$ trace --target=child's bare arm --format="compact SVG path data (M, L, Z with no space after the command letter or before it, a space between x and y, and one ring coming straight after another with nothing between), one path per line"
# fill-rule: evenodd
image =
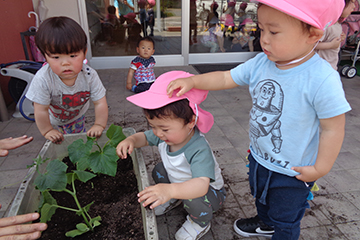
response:
M57 130L53 128L50 122L49 114L48 111L49 105L44 105L36 103L34 103L34 107L35 121L38 128L41 134L47 139L53 142L53 143L60 144L64 139L63 134L61 133Z
M207 192L210 184L210 179L206 177L198 177L181 183L161 184L157 184L153 186L147 187L142 191L138 195L139 199L137 200L144 203L142 205L145 207L150 204L150 208L152 209L168 201L173 198L176 199L191 199L200 197L204 196Z
M107 101L105 95L104 97L97 101L94 101L95 117L95 122L93 126L87 131L87 135L91 137L100 137L102 133L106 126L108 118L108 106Z
M345 114L344 114L328 119L321 119L320 122L322 130L320 136L319 149L317 158L315 163L313 166L297 167L293 167L292 169L300 173L296 178L305 182L309 182L314 181L326 175L331 169L340 151L344 137L345 119Z
M317 46L316 45L316 50L320 50L335 49L339 47L341 42L341 37L336 37L338 38L334 38L332 41L328 42L319 42Z
M25 135L23 135L23 136L15 138L9 137L11 138L1 139L0 142L0 157L7 156L8 154L8 150L11 150L17 148L30 142L33 140L33 137L28 137Z
M126 88L129 90L133 89L132 88L132 81L135 71L134 69L130 68L129 69L127 77L127 81Z
M227 89L234 88L238 86L233 80L231 76L230 71L218 71L214 72L203 74L192 76L191 77L178 79L170 82L167 88L168 97L172 97L173 91L179 88L179 92L175 95L180 96L187 92L193 88L205 90L222 90Z
M138 132L140 133L136 133L128 137L124 140L120 142L117 146L116 150L117 154L120 158L124 159L127 157L127 153L130 154L133 152L134 148L140 148L148 145L145 134L142 132Z

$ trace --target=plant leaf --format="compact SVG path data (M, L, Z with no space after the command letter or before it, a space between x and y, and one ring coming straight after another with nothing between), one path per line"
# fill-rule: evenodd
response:
M102 152L97 151L90 154L89 159L90 167L94 173L99 173L106 174L111 176L115 176L117 169L117 163L116 163L119 158L116 153L116 149L112 146L110 145L106 145L103 150Z
M123 132L121 126L116 126L118 125L111 124L111 125L108 130L107 129L106 135L110 140L110 145L116 148L119 143L126 138L126 137Z
M87 212L88 212L91 206L94 202L94 201L90 203L84 207L83 208L84 211ZM100 219L101 219L101 218L100 217Z
M86 231L81 231L77 229L76 229L66 232L65 236L68 237L75 237L83 234L89 231L90 230Z
M47 203L51 205L57 205L57 203L56 199L52 196L48 190L47 190L43 192L42 191L43 199L44 203Z
M68 166L64 163L61 161L57 159L54 160L49 162L49 163L46 168L46 172L44 174L40 174L35 180L35 184L41 192L46 191L44 190L49 189L57 191L62 191L66 188L67 182L66 170Z
M73 177L74 173L72 172L73 173L68 173L66 174L67 178L67 184L71 184L73 180ZM76 174L75 173L74 180L78 179Z
M84 170L88 168L89 167L88 160L94 141L92 138L87 138L87 142L85 144L83 140L84 139L78 139L68 146L69 157L71 161L75 164L77 163L77 169L80 170Z
M84 182L85 183L89 180L95 177L96 177L96 175L87 171L74 171L74 172L80 181Z
M52 216L55 212L58 207L59 206L53 205L51 205L47 203L46 203L42 206L41 210L41 214L40 221L42 223L47 223L45 222L50 221Z
M80 223L76 225L76 227L79 231L86 232L90 230L90 228L84 223Z
M93 218L90 220L90 224L94 227L98 226L102 223L99 222L102 220L100 216L96 216L98 217Z
M45 203L47 203L51 205L57 205L57 202L55 198L50 194L49 190L44 190L46 191L41 192L41 196L40 201L38 207L40 211L42 207Z

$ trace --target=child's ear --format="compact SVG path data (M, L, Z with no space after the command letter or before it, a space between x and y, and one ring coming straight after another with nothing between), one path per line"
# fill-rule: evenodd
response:
M324 30L319 29L314 27L311 27L309 30L309 36L308 43L310 44L314 44L320 40L324 33Z
M193 128L196 124L195 119L196 121L196 117L197 116L193 115L192 119L188 124L189 128Z

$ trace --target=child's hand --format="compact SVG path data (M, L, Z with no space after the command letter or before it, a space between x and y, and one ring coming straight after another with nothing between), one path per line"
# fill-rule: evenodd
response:
M295 171L300 173L300 174L295 176L297 179L306 182L312 182L322 177L322 174L318 172L315 166L306 166L302 167L292 167L291 169Z
M132 88L132 83L127 83L126 85L126 89L131 90Z
M0 239L37 239L41 237L41 232L46 230L48 224L44 223L40 223L24 224L22 223L27 223L35 220L39 218L39 213L28 213L30 214L19 215L10 217L2 218L0 220ZM1 203L0 208L1 210Z
M96 124L95 124L90 128L91 129L87 131L87 136L92 137L100 138L99 137L101 136L104 129L104 127L100 125Z
M130 138L126 138L126 139L122 141L117 145L116 150L117 155L122 159L126 159L127 157L127 153L131 154L133 152L134 148L134 143Z
M331 48L334 49L338 48L340 46L341 42L341 37L336 37L338 38L334 38L331 42Z
M340 36L341 42L345 40L346 39L346 35L343 31Z
M28 137L25 135L17 138L12 138L12 137L0 140L0 156L3 157L8 155L8 150L11 150L19 147L32 141L33 139L33 137Z
M153 186L147 187L137 195L139 197L138 201L144 203L142 203L143 207L145 207L150 204L150 209L153 209L158 206L165 203L171 199L171 184L161 184L161 183Z
M172 98L173 92L177 89L179 89L179 92L175 95L178 97L179 97L190 90L194 87L194 83L190 76L189 78L181 78L170 82L167 87L167 93L168 97Z
M63 134L58 131L58 130L53 129L49 131L43 136L47 139L51 141L56 144L61 144L64 139Z

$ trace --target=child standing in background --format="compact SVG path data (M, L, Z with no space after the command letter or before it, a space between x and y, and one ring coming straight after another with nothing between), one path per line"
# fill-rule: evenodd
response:
M95 108L95 124L87 131L87 135L91 137L100 137L107 124L108 114L108 107L105 95L106 91L95 70L83 63L87 52L87 37L80 25L73 20L67 17L52 17L44 21L40 26L36 36L36 44L46 59L47 64L42 67L35 75L26 94L27 98L34 102L34 112L36 125L43 136L54 143L61 143L63 140L63 134L85 132L85 114L88 109L90 104L89 99L93 101Z
M338 21L333 25L327 28L323 36L318 44L316 48L316 52L324 59L329 62L336 71L339 60L340 43L345 39L345 33L342 33L342 29L341 22L345 20L351 13L355 8L355 0L344 0L345 6L343 11Z
M234 230L243 237L270 236L274 240L297 240L300 235L300 223L308 206L307 197L315 181L329 173L340 151L344 137L345 113L352 109L346 100L339 74L323 59L314 53L314 48L328 26L337 22L344 8L344 0L324 0L320 1L306 0L258 0L258 26L261 31L260 41L263 52L244 63L229 71L208 73L173 81L168 86L168 94L170 98L176 89L176 96L181 96L191 89L218 90L234 88L240 85L248 85L253 104L250 112L249 131L250 142L249 167L249 180L251 192L255 199L257 216L250 218L240 218L234 222Z
M155 80L155 74L153 68L156 62L152 55L154 54L155 48L155 43L151 37L145 37L141 38L137 45L136 49L139 56L135 57L132 61L128 72L127 79L127 83L126 88L134 92L135 93L139 93L148 90L152 84ZM136 81L136 85L132 85L132 80L134 77Z
M140 21L142 28L143 33L143 37L146 37L147 35L147 23L148 19L146 7L147 5L147 0L138 0L139 13Z
M207 91L193 89L180 97L175 96L167 97L166 90L168 83L176 78L192 76L191 74L181 71L173 71L160 75L148 91L126 98L131 102L143 108L145 115L152 130L137 133L120 142L117 147L117 153L120 158L126 158L128 153L131 154L134 149L149 145L158 147L162 161L154 167L152 175L156 185L147 187L138 194L139 200L145 208L148 204L155 212L156 216L164 214L182 203L188 214L185 222L175 235L176 240L192 240L199 239L209 231L211 225L210 221L213 217L213 213L219 209L224 201L226 196L221 170L210 147L203 134L210 130L214 121L213 116L199 107L200 103L206 99Z
M154 30L155 20L155 16L153 8L155 5L155 0L148 0L148 11L147 9L148 19L147 26L151 27L150 28L150 32L149 36L154 36L153 34Z

